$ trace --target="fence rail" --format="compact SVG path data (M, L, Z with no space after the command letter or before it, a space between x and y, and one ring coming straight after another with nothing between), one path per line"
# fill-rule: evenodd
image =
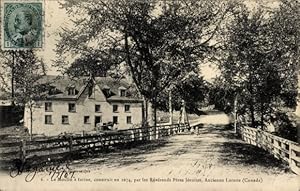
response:
M164 125L155 127L139 128L122 130L112 131L104 131L91 134L85 133L81 135L66 135L54 137L50 137L41 139L34 139L31 141L21 140L23 141L5 142L0 143L0 152L1 160L0 164L8 164L14 160L18 160L23 163L26 161L36 161L40 162L44 159L45 161L63 157L66 155L83 153L87 154L105 150L110 148L126 146L128 144L144 141L149 141L176 134L183 132L187 128L189 128L189 124L174 124L172 125Z
M263 149L267 151L272 154L275 158L282 160L289 164L290 167L292 171L299 175L300 175L300 146L298 143L276 136L262 130L248 127L241 127L240 132L243 140L248 143L254 145Z

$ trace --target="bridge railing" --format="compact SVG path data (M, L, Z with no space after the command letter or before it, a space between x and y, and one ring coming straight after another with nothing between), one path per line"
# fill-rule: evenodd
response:
M102 131L94 133L72 134L68 134L61 136L56 136L40 138L36 137L32 140L19 140L0 142L0 165L10 165L11 161L17 160L22 162L29 161L41 163L44 163L50 160L60 160L71 156L78 155L88 156L98 152L105 152L110 149L124 149L129 145L133 145L137 143L159 139L163 137L175 135L183 131L189 127L189 124L175 124L171 125L163 125L154 127L127 129L112 131Z
M299 175L300 175L300 146L298 143L279 137L267 132L258 129L247 127L241 127L240 132L242 139L246 142L252 145L254 145L267 151L272 154L275 158L282 160L287 163L293 172Z

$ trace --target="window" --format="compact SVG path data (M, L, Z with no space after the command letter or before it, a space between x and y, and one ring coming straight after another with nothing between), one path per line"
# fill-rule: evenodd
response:
M113 112L118 112L118 105L113 105Z
M128 123L126 124L132 124L132 117L131 116L127 116L126 122Z
M73 86L72 86L68 88L68 95L75 95L76 93L75 87Z
M48 111L52 111L52 103L50 102L45 102L45 111L50 112Z
M103 88L103 92L106 97L109 97L111 94L110 87L109 87L105 85Z
M69 110L68 108L69 112L75 112L76 110L76 108L75 103L69 103Z
M125 112L130 112L130 105L125 105Z
M95 105L95 112L101 112L101 106L99 105Z
M52 124L52 115L45 115L45 124Z
M117 116L113 116L113 123L118 123L118 117Z
M125 97L126 95L126 91L122 89L121 91L120 89L120 95L121 97Z
M69 124L68 116L64 115L62 117L62 124Z
M90 124L90 116L84 116L84 124Z

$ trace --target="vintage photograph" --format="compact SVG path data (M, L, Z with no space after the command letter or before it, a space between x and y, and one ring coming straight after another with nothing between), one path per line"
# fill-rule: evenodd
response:
M0 0L1 12L0 25L1 29L0 72L0 191L55 190L89 190L98 191L135 190L206 191L225 190L274 191L278 190L300 191L300 2L296 0Z

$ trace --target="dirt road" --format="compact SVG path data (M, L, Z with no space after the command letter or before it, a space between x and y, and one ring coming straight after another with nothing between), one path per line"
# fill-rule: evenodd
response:
M235 137L224 121L220 121L220 115L218 119L209 117L216 123L209 125L210 121L201 129L199 135L188 133L167 138L154 143L143 145L130 149L107 154L84 160L74 161L68 166L73 170L77 171L74 175L74 180L64 181L51 181L49 176L39 173L32 182L24 184L23 188L40 184L49 184L53 188L67 190L77 189L84 190L91 188L95 190L176 190L276 190L299 190L299 177L289 171L287 167L264 151L253 146L247 144Z

